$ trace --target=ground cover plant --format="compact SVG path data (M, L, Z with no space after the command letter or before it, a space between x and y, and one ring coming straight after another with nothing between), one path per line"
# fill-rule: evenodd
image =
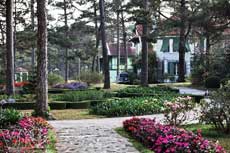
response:
M202 137L201 132L202 131L198 131L196 135L194 133L174 126L162 125L158 123L155 122L155 120L142 118L132 118L132 119L124 121L123 125L125 130L142 143L147 147L156 153L160 153L165 152L163 153L178 152L191 152L189 153L201 152L205 153L206 152L211 153L209 152L216 153L226 153L226 152L223 148L223 147L206 139Z
M148 97L128 98L121 98L110 100L105 101L107 102L100 103L97 105L91 108L91 109L90 113L98 115L104 115L109 117L118 116L130 116L143 115L154 114L158 113L163 112L164 108L164 101L174 99L175 97L170 95L166 95L163 97Z

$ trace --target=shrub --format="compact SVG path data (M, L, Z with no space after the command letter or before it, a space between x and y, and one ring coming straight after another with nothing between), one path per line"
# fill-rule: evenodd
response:
M118 99L108 100L105 102L99 104L91 108L91 111L90 111L92 114L103 115L110 117L117 116L128 116L145 115L157 113L162 112L164 107L163 108L163 103L164 99L158 99L151 97L143 97L141 98L136 98ZM164 97L166 99L170 97Z
M147 96L159 96L163 95L161 96L170 95L174 95L178 92L177 91L168 87L162 86L164 87L160 87L156 86L158 87L130 87L123 89L122 89L117 92L117 96L120 97L130 97Z
M9 125L14 124L20 120L23 116L22 113L21 113L18 111L14 109L2 109L0 112L0 125L1 129L3 127L5 127Z
M101 83L103 80L103 75L101 73L95 72L89 72L85 71L87 72L81 72L80 76L79 76L76 78L77 80L80 79L80 81L86 82L88 85L92 84Z
M85 83L81 82L70 82L72 83L58 84L52 87L55 87L53 88L64 89L79 90L87 89L88 87L89 86Z
M164 104L165 108L165 112L164 117L165 115L165 121L167 124L176 126L181 124L185 121L186 121L188 117L186 113L194 108L194 104L191 97L179 97L172 101L166 101Z
M227 133L230 133L230 92L230 83L228 83L228 84L222 87L215 92L211 93L210 101L204 101L204 103L201 112L202 113L201 120L203 120L205 122L213 124L218 130L223 131Z
M100 100L104 99L104 94L106 94L102 91L90 90L86 90L88 91L74 91L66 92L65 94L59 95L55 95L51 98L55 101L63 101L76 102L88 100Z
M221 85L227 85L230 80L230 78L225 78L220 81Z
M189 152L193 153L197 152L202 153L208 152L206 153L226 153L226 151L220 146L203 138L200 131L199 130L197 135L191 132L187 131L186 130L177 128L174 126L161 125L161 124L155 122L155 120L142 118L132 118L132 119L124 121L123 124L125 130L150 149L156 153L165 153L184 152L189 153Z
M50 141L49 138L49 131L53 129L52 128L48 123L48 122L41 118L30 117L26 117L21 119L18 123L11 127L7 129L3 130L0 131L0 152L44 152L46 148Z
M205 81L205 87L208 88L220 88L220 78L215 76L211 76L213 77L208 77Z
M59 75L51 73L48 75L48 84L51 86L55 85L59 83L63 83L64 81L63 77Z

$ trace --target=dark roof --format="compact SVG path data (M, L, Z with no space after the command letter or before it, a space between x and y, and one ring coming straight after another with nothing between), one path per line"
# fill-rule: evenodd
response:
M28 70L24 68L20 67L17 67L16 70L17 73L22 72L28 72Z
M108 55L111 56L117 56L117 44L115 43L111 43L113 44L108 44ZM136 51L135 47L132 47L132 43L127 43L128 56L134 56L136 55ZM120 46L120 54L121 56L125 56L125 52L123 43L121 43Z

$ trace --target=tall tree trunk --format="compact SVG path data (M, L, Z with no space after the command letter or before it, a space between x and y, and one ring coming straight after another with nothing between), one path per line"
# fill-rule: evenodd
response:
M210 68L210 51L211 47L210 38L209 34L207 34L206 39L206 53L205 51L206 55L206 72L209 72Z
M104 89L109 89L110 87L110 76L109 67L108 54L106 42L105 24L105 9L104 0L100 0L99 2L100 12L101 28L101 37L102 41L103 57L103 62L104 70L103 68L104 74Z
M6 70L6 77L7 75L6 84L6 91L8 95L14 95L15 88L14 85L14 51L13 46L14 48L13 35L13 0L7 0L6 3L6 53L7 51L6 56L7 63Z
M98 49L100 40L99 36L98 23L97 8L97 2L98 1L94 0L94 5L93 3L94 7L94 18L95 30L96 44L96 50L97 54L96 61L97 65L96 63L96 70L99 74L100 70L100 60L99 53Z
M69 52L67 46L65 49L65 80L66 84L68 82L69 74L69 58L68 60L69 56ZM67 15L68 17L67 13L67 9L66 0L64 0L64 18L65 22L64 20L65 24L65 34L67 40L68 37L68 20Z
M35 27L35 15L34 4L35 4L34 0L31 0L30 8L31 10L30 9L31 13L31 29L34 33ZM34 71L35 65L35 47L36 46L32 45L32 49L31 60L31 67L32 71Z
M125 27L124 15L124 11L122 8L121 16L122 24L123 38L123 43L125 54L125 70L127 73L128 69L128 57L127 42L127 35Z
M141 74L141 86L148 86L148 44L147 40L148 32L148 24L146 20L146 23L143 24L143 29L142 44L142 59ZM148 11L148 0L144 0L145 11Z
M119 16L120 18L120 13L118 9L117 12L117 26L116 24L117 32L117 79L120 73L120 21Z
M181 0L180 5L181 5L180 8L180 22L181 20L180 27L180 36L179 40L180 38L179 47L179 75L178 82L185 82L185 58L186 44L185 46L186 42L186 36L185 32L186 28L185 23L186 20L184 19L186 18L185 13L185 2L186 4L185 0Z
M37 45L38 50L37 61L37 88L36 95L37 99L35 111L36 113L36 115L46 118L47 117L48 105L48 84L47 80L48 76L47 67L48 64L47 63L48 58L47 57L47 14L46 9L47 1L45 0L37 0L37 8L38 28L38 36Z
M15 0L14 3L14 15L15 13L14 22L14 73L16 73L15 68L16 70L16 51L17 53L16 43L17 37L16 39L17 27L17 0Z

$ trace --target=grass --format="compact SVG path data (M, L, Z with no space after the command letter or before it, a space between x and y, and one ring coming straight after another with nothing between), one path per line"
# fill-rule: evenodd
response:
M190 124L192 125L186 125L182 127L185 128L185 129L193 132L196 133L198 129L201 129L202 132L202 136L208 139L209 140L214 141L214 142L218 141L220 145L224 147L226 150L230 151L230 134L225 134L215 130L213 126L211 125L194 124Z
M51 114L58 120L73 120L90 119L103 118L103 116L91 115L89 114L89 110L87 109L68 109L64 110L51 110ZM22 112L25 114L32 114L30 113L34 110L23 110Z
M129 85L123 84L111 83L111 89L105 90L108 91L118 91L118 90L126 88L130 86L136 86L134 85ZM103 84L95 84L90 87L93 88L99 87L103 89Z
M147 148L139 142L136 140L131 136L122 128L116 128L115 131L122 136L128 139L130 143L132 143L135 148L141 153L153 153L152 151Z
M50 130L48 134L50 142L50 143L47 147L45 152L48 153L57 153L56 146L56 135L54 131Z

